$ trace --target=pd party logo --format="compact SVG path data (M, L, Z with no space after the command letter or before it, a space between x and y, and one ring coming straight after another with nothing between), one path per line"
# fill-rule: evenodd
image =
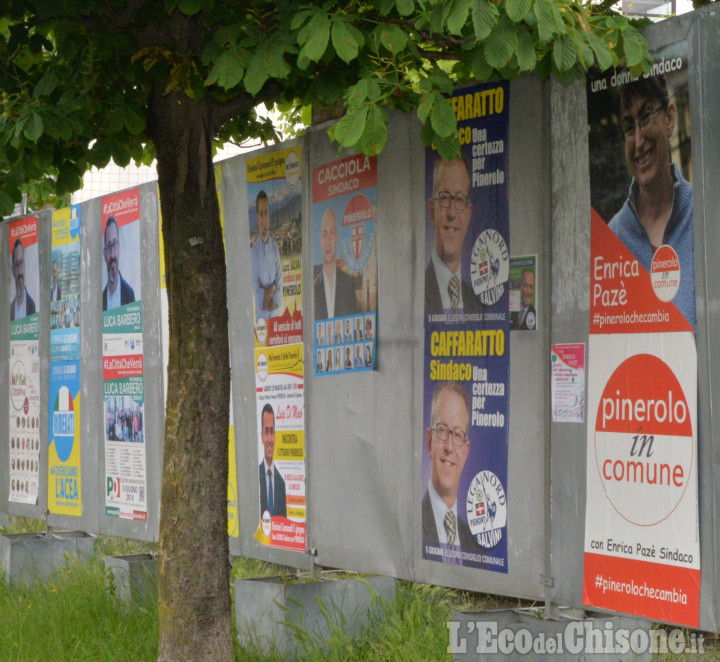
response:
M507 516L507 505L505 492L502 483L496 475L489 471L482 471L474 477L468 490L466 502L466 516L471 532L481 546L487 548L491 548L498 544L502 538L502 529L506 526Z
M606 496L618 514L630 523L640 526L652 526L664 520L677 508L687 489L694 463L694 445L691 413L683 390L676 376L668 365L657 356L640 353L625 360L613 373L604 388L597 412L595 432L595 454L597 470Z

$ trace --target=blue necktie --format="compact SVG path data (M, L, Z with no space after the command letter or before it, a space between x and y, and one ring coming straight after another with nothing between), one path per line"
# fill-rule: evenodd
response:
M273 495L272 474L272 470L268 468L267 472L268 480L268 505L271 517L274 513L274 499Z

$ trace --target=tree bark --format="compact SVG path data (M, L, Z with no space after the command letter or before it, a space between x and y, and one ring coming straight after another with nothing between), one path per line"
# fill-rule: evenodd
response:
M228 431L230 381L225 258L211 150L213 108L210 99L195 103L182 93L163 94L162 89L154 89L150 97L148 131L156 147L169 307L169 358L159 546L159 617L160 639L158 660L164 662L230 662L233 658L227 524Z

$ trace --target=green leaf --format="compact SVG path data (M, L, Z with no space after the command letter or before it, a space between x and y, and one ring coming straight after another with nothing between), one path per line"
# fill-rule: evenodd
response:
M577 60L577 53L572 39L566 35L561 35L556 38L553 48L553 59L558 70L562 72L567 72L574 66Z
M62 194L68 192L74 192L82 187L82 179L75 164L67 162L64 162L60 167L56 182L56 189L58 194Z
M448 160L452 160L460 155L460 147L457 132L448 137L444 137L436 136L434 140L434 146L441 158Z
M344 146L354 146L360 139L364 131L368 113L367 104L353 109L352 109L341 118L335 126L334 136L338 143Z
M379 98L381 93L379 84L375 78L362 78L354 85L350 87L344 95L348 106L357 105L367 100L375 101Z
M580 33L573 30L572 35L578 57L584 68L587 69L593 65L595 59L594 56L593 51L584 38L585 33Z
M494 72L494 68L489 65L485 56L483 47L479 47L474 52L471 63L471 72L473 77L480 81L488 81Z
M538 22L538 35L541 42L548 42L555 36L556 28L552 4L553 0L535 0L535 12Z
M23 134L30 142L36 142L44 132L44 124L42 118L37 113L33 112L28 119L23 128Z
M500 69L508 63L516 51L517 45L517 34L511 22L505 16L498 23L486 40L484 53L488 63L496 69Z
M433 68L429 76L429 80L434 89L437 89L446 94L452 94L454 84L447 72L439 68Z
M408 16L412 13L415 8L414 0L396 0L396 6L398 13L402 16Z
M525 30L520 30L517 35L517 46L516 57L520 71L530 71L534 69L537 59L534 40L530 33Z
M434 131L438 136L445 138L454 134L457 130L456 117L451 104L444 96L437 95L433 104L430 115L431 124Z
M52 70L48 70L40 79L37 83L32 94L35 98L39 98L42 96L49 96L54 91L57 86L58 82L57 76Z
M446 20L447 29L451 34L460 35L466 23L472 0L451 0L448 6Z
M359 144L361 151L370 155L375 155L381 152L384 148L387 142L388 135L387 128L387 119L382 109L373 104L368 107L368 111L364 129Z
M403 50L406 46L408 37L406 32L398 26L391 24L382 24L380 27L380 42L394 55Z
M246 89L249 94L254 95L258 93L269 77L265 65L264 59L261 52L257 51L251 56L244 79L244 84Z
M192 16L199 12L203 8L203 4L206 4L205 0L180 0L177 4L178 8L181 12L187 16Z
M123 116L125 127L130 134L135 135L141 134L145 125L145 121L144 117L130 108L125 108Z
M628 18L619 15L615 15L607 18L604 22L605 26L610 29L624 30L629 24Z
M291 20L290 26L291 30L295 31L299 29L306 20L317 13L317 10L313 9L307 9L294 14Z
M531 9L533 0L506 0L505 8L508 16L514 23L517 23L525 18Z
M442 96L435 92L429 92L422 95L421 101L417 109L417 115L419 120L424 124L432 109L435 102L436 98Z
M206 83L210 85L215 83L222 88L227 90L232 88L239 84L243 77L245 70L241 63L240 59L236 52L228 50L223 53L215 62L211 70Z
M633 67L642 63L644 54L647 47L645 39L636 28L629 26L622 32L623 40L623 45L628 67Z
M599 67L602 71L608 68L612 65L612 55L604 41L592 33L587 33L587 38L589 45L593 52L597 61Z
M360 44L358 42L355 34L349 28L348 24L342 21L336 20L332 26L332 43L338 55L344 62L348 63L357 57Z
M330 31L330 21L326 12L318 12L307 24L301 33L306 38L299 55L305 57L314 62L318 62L325 53L329 41ZM303 43L298 35L299 43Z
M472 20L476 38L482 42L490 33L497 23L499 16L499 12L495 4L491 3L487 0L473 0L472 11Z
M284 49L282 44L277 41L273 40L265 42L262 49L265 69L267 73L270 77L282 79L287 77L292 70L284 58Z

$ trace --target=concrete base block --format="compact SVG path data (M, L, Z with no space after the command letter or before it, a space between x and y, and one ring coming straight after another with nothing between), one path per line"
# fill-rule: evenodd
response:
M382 615L384 602L395 599L395 579L387 577L381 577L337 578L337 573L323 573L318 580L309 581L287 577L255 578L235 581L235 611L240 644L250 644L266 652L274 652L289 660L309 649L322 648L333 631L340 629L351 636L359 633L372 617Z
M150 554L135 554L133 555L111 556L105 557L106 576L115 588L116 594L121 598L127 601L139 604L146 604L157 600L158 582L158 562L156 557Z
M42 533L27 533L5 534L0 536L0 561L7 583L31 583L37 580L46 580L67 562L66 555L76 556L83 560L90 558L94 553L93 536L84 532L72 531L54 531L49 535Z
M552 618L542 618L542 609L514 609L464 612L454 612L448 626L448 649L453 661L493 661L501 659L505 662L525 661L535 659L569 662L573 661L612 662L625 661L642 662L652 660L651 652L654 639L662 648L662 642L658 642L665 633L652 630L651 621L629 616L611 616L595 614L591 617L581 610L560 608L556 610Z

